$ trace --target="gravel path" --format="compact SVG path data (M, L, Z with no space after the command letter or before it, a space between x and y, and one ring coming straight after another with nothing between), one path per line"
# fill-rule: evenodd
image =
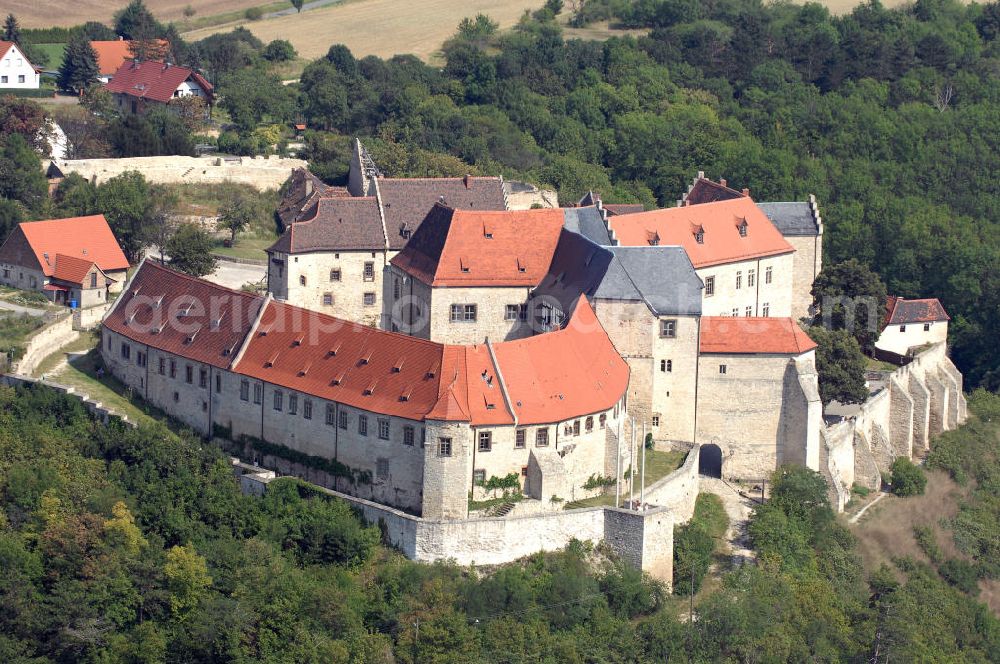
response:
M755 554L749 545L748 522L755 502L740 495L734 486L727 483L720 479L704 476L699 476L699 491L707 493L713 493L721 498L729 520L729 526L725 536L730 545L733 566L738 567L755 559Z

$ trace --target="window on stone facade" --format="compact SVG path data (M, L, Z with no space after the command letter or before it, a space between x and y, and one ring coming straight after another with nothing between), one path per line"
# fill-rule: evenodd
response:
M358 415L358 426L357 430L359 435L368 436L368 421L366 415Z
M704 293L706 297L713 296L715 288L714 289L715 281L714 276L709 276L704 278Z
M179 402L179 393L176 391L174 391L173 394L173 400L175 403Z
M527 319L527 304L507 304L505 307L505 321L513 321L517 320L524 321Z
M122 343L121 350L121 357L126 360L130 359L131 355L131 349L129 345L125 343Z
M422 449L425 448L427 435L426 437L426 428L422 427L420 431L420 446Z
M363 275L364 281L374 281L375 275L374 262L364 262Z
M190 365L185 365L185 382L188 384L193 384L193 367Z
M145 367L147 363L147 358L146 354L141 351L137 351L137 366L141 367Z
M378 435L379 439L384 440L389 440L390 436L390 423L389 419L385 418L378 418Z
M262 405L263 393L263 384L254 384L254 396L253 400L254 404Z
M202 389L206 389L208 386L208 373L206 369L202 368L199 371L199 387Z
M96 271L89 276L91 277L90 282L90 287L92 288L96 288L97 286L97 275Z
M738 271L736 272L735 281L735 288L739 290L742 286L742 271Z
M660 338L675 338L676 336L677 321L674 319L660 320Z
M727 365L723 364L719 364L719 373L722 374L726 374L727 372Z
M169 374L172 379L176 378L177 365L175 360L171 359L170 362L170 367Z
M572 432L574 436L579 436L580 434L580 420L575 420L573 423Z
M326 404L326 412L325 421L327 425L334 425L336 421L335 408L333 404ZM342 413L342 415L346 415L346 413Z
M165 375L166 371L166 362L165 358L159 358L158 363L158 373L161 375Z
M672 372L672 360L667 359L663 359L660 363L660 368L661 372Z
M345 430L348 428L349 420L349 414L345 411L340 411L338 419L338 424L339 428Z
M546 428L536 429L536 439L535 443L536 447L543 447L548 446L549 442L548 429Z
M606 414L601 414L599 417L599 425L600 429L604 429L606 428L607 416Z
M387 480L389 477L389 459L385 458L378 458L376 464L376 478L380 480Z
M899 331L901 332L905 332L906 330L906 326L904 325L900 325L899 327Z
M329 275L329 280L332 282L337 282L341 281L341 269L331 269Z
M585 430L590 433L593 429L594 422L592 416L588 416L585 421Z
M924 332L928 332L930 329L930 325L929 323L925 323L923 326L923 330Z
M525 429L517 429L515 435L515 448L521 449L525 447L526 435Z
M306 286L306 279L305 275L300 275L299 280L300 285L302 286Z
M216 373L215 378L215 389L216 393L221 393L221 386L222 388L221 379L221 375Z
M492 443L492 433L489 431L480 431L478 437L478 452L487 452L491 451Z
M752 306L747 306L745 309L745 316L747 317L751 317L752 315Z
M303 415L304 419L308 420L312 420L312 401L309 399L304 399L303 406Z
M109 334L106 339L106 347L109 351L112 350L112 340Z
M653 415L652 418L652 426L657 427L659 426L660 422L660 417L657 415Z
M452 304L450 308L450 318L451 322L475 322L477 319L477 305L473 304Z
M438 445L438 452L439 456L448 457L452 456L452 439L443 437L439 438Z
M324 306L329 306L333 305L333 294L328 292L323 294L322 298L322 302Z
M765 271L765 284L771 284L772 282L772 267L767 267Z
M403 441L404 445L410 446L414 445L415 436L415 432L414 427L406 424L403 428Z
M484 486L486 481L486 473L485 469L475 469L473 475L473 482L474 486Z
M240 399L243 401L249 401L249 381L245 379L241 381L240 388Z
M762 306L762 316L765 317L769 317L770 310L769 303L763 303Z
M290 394L288 400L288 412L291 416L297 414L297 405L298 397L294 394Z
M398 300L401 296L402 285L398 278L394 279L393 288L393 294L394 300Z
M755 285L755 269L749 269L747 277L747 286L751 288Z
M364 306L374 306L376 303L376 294L373 292L365 292L363 295L363 302Z

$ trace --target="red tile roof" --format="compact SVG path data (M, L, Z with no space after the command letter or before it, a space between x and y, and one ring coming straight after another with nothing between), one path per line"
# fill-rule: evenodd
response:
M394 265L431 286L536 286L546 273L564 223L563 209L541 209L514 211L480 211L458 210L437 204L404 249L391 261Z
M241 359L234 368L236 372L290 389L373 412L420 420L434 407L439 398L439 382L451 380L451 368L443 365L444 345L417 338L383 331L280 303L270 302Z
M698 268L788 253L794 250L759 207L748 196L737 199L609 217L609 222L620 244L625 246L678 245L685 248L694 266ZM746 237L740 236L739 225L745 221L747 225ZM702 231L703 242L699 243L696 236Z
M114 40L102 41L94 40L90 42L96 54L100 74L104 76L112 76L127 60L131 60L133 56L130 50L131 40ZM165 47L169 45L167 41L159 39L161 46Z
M492 346L495 361L487 346L446 345L360 325L270 300L249 340L245 340L264 299L180 274L149 261L142 265L104 322L105 327L136 341L193 360L226 369L244 344L246 348L231 371L290 389L377 413L413 419L468 421L475 425L513 424L515 412L521 424L557 422L611 409L626 391L630 372L582 295L567 326L555 332ZM504 385L509 393L510 408L503 394ZM188 315L177 316L193 305Z
M704 177L702 172L699 175L688 190L683 196L681 201L683 205L696 205L725 200L729 200L749 196L749 190L738 191L727 186L727 181L721 178L718 183Z
M515 412L521 425L563 421L612 408L627 390L629 379L628 364L620 357L585 296L581 296L566 327L557 331L495 345L494 350ZM470 404L474 400L470 390Z
M56 254L54 261L54 267L52 277L61 281L77 284L82 284L87 275L95 264L92 260L74 257L63 254Z
M0 40L0 58L1 60L12 47L17 45L14 43ZM36 72L40 72L43 69L39 66L33 65L24 53L22 49L18 48L18 49L22 54L26 61Z
M706 317L701 318L700 339L700 353L735 354L763 354L798 355L816 348L816 345L792 318L727 317Z
M108 92L123 94L144 99L150 99L164 103L169 102L177 88L188 79L192 80L211 98L213 89L211 84L198 73L188 68L156 61L147 61L141 62L127 61L115 72L113 78L106 86Z
M946 321L951 320L937 298L907 300L907 299L891 296L887 299L885 325L897 325L901 324Z
M105 272L128 269L129 264L103 215L90 216L21 223L18 227L32 250L45 275L52 276L55 268L55 259L58 254L93 261ZM12 243L14 239L13 232L0 250L2 256L8 243Z
M103 322L105 327L140 343L199 362L222 368L228 368L253 322L264 299L258 296L229 289L167 269L148 259L141 265Z

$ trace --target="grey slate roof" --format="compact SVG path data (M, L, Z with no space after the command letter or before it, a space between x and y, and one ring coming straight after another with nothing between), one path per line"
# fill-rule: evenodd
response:
M569 230L580 235L601 246L607 246L612 244L610 234L600 211L594 206L587 207L569 208L564 209L564 226Z
M764 212L783 236L816 236L820 233L809 202L762 202L756 204Z
M532 293L532 298L544 298L556 301L567 317L572 315L572 309L581 293L589 298L642 302L646 304L655 315L701 315L703 285L683 248L675 246L635 247L602 247L581 235L564 228L561 234L547 274Z
M702 295L703 283L696 273L685 250L678 246L626 247L617 246L608 248L615 257L615 269L609 270L595 293L595 297L607 299L643 299L656 315L700 315L702 310Z

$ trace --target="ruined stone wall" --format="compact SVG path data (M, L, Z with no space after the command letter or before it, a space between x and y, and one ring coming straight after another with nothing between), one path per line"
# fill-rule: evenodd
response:
M276 189L280 188L296 168L307 168L307 162L299 159L280 158L276 156L224 158L215 156L209 157L159 156L113 159L55 160L52 164L64 174L77 173L89 181L100 184L127 171L138 171L149 181L155 183L213 183L230 182L249 185L259 190Z

